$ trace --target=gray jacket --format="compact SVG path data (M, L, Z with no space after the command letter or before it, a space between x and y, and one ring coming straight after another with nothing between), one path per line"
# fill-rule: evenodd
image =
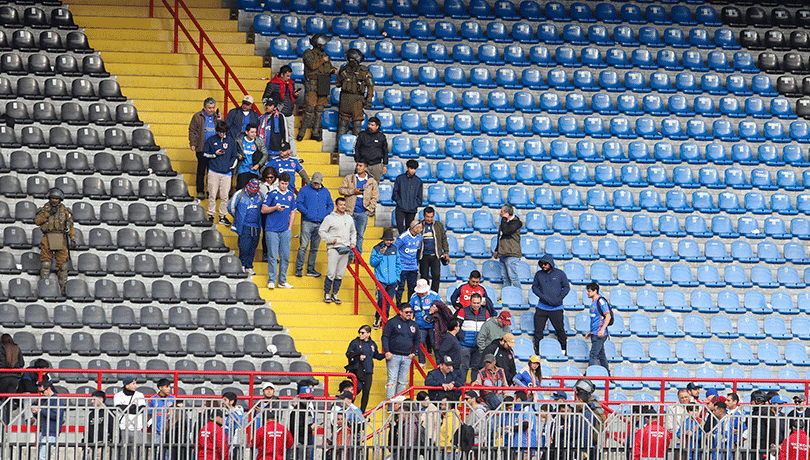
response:
M333 212L325 217L319 228L319 236L326 244L328 249L343 247L347 247L356 241L356 231L352 215L346 212L343 215Z

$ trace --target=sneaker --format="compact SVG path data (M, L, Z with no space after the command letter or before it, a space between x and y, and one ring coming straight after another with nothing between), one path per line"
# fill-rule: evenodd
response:
M331 297L329 293L325 293L323 301L326 303L330 303L331 301Z
M278 285L279 288L289 289L293 289L295 287L287 282L285 282Z
M333 293L331 297L332 302L333 302L336 304L340 304L342 303L340 299L338 298L338 294L334 293Z
M312 270L314 271L309 271L305 274L308 276L317 278L321 276L321 274L316 271Z
M248 268L244 271L249 275L254 275L256 274L253 268Z
M268 289L274 289L276 287L274 282L268 282L268 286L267 284Z
M294 276L299 278L303 276L302 272L300 271L296 271Z
M375 320L372 327L376 330L376 329L380 329L382 324L381 319L379 317L375 319Z
M208 221L213 224L214 222L214 216L210 216L209 214L208 219Z
M232 223L227 217L223 216L221 216L219 222L221 223L219 224L231 225Z

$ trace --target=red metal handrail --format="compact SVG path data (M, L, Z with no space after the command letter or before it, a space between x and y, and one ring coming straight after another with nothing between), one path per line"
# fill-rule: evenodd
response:
M183 0L174 0L174 10L166 0L160 0L166 8L172 14L174 23L173 53L178 53L179 39L179 31L181 30L199 56L198 69L198 89L203 89L203 63L205 65L224 91L224 110L227 114L229 99L237 107L241 105L241 101L234 98L229 89L229 81L232 80L245 96L248 92L212 41L186 5ZM203 47L206 43L224 68L224 79L216 71L206 55ZM199 33L199 41L196 42L187 28L181 21L180 14L180 7L184 11ZM154 0L149 0L149 17L154 19ZM262 113L254 103L251 108L258 113Z

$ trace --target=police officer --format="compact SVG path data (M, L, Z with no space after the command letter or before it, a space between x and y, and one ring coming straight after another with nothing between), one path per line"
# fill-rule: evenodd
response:
M62 204L64 197L63 191L58 188L51 188L48 193L48 203L38 210L34 223L39 226L43 234L41 242L41 268L40 275L41 279L47 279L53 266L57 271L59 284L64 295L68 271L67 261L69 260L68 241L71 246L75 246L76 238L72 216L70 210ZM52 265L55 258L55 266Z
M296 140L303 141L306 128L312 128L311 139L317 141L322 141L322 134L321 121L323 112L328 103L328 98L330 94L331 74L336 73L337 69L332 66L329 58L325 51L325 46L328 41L327 36L321 32L311 37L310 42L313 48L306 50L303 55L305 84L305 113Z
M337 141L344 134L348 132L349 123L352 122L352 133L357 136L361 131L361 126L364 119L364 107L371 107L374 93L373 77L367 67L361 65L365 56L357 49L353 48L346 51L347 64L341 67L337 75L336 86L340 88L339 118L337 130ZM335 151L339 150L336 143Z

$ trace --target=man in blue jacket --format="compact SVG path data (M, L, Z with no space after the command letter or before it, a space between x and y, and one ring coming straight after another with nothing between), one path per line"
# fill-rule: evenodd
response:
M406 388L411 361L419 344L417 326L413 318L413 308L407 303L401 303L399 307L399 315L388 320L382 334L382 345L387 363L387 378L386 389L387 399L391 399L394 395L403 392Z
M229 137L234 138L240 133L244 133L248 124L253 124L258 126L259 122L259 115L252 109L254 102L253 96L245 95L241 103L240 107L236 107L230 110L227 115L225 121L227 124Z
M400 279L401 267L401 261L398 249L393 243L396 238L394 229L390 228L386 228L383 232L382 241L373 247L369 262L370 266L375 269L375 276L381 284L384 291L390 298L393 301L396 296L396 289ZM379 309L375 316L373 327L378 330L381 326L381 319L379 311L384 310L386 321L389 314L390 304L384 301L383 292L378 289L377 298Z
M422 204L423 194L423 184L421 179L415 174L418 167L418 162L412 158L406 162L406 172L398 176L395 180L392 197L396 204L395 215L397 229L402 234L410 223L415 219L418 208Z
M295 277L301 277L307 248L309 246L309 252L307 260L307 276L317 277L322 275L315 270L315 263L319 246L321 241L318 231L321 224L325 217L333 211L334 205L330 192L322 185L323 177L322 172L315 172L312 177L311 182L300 189L296 199L296 207L301 213L301 226L299 238L299 247L297 255Z
M233 171L238 160L238 154L235 139L227 135L228 125L221 121L216 124L216 135L206 139L203 149L203 156L208 159L208 218L211 223L215 223L216 203L218 192L220 201L219 214L219 222L228 225L232 224L227 220L227 207L232 180Z
M539 355L539 343L542 338L547 320L551 320L557 338L560 343L563 354L566 354L567 344L567 338L564 324L563 301L570 290L568 278L562 270L555 268L552 256L546 254L539 261L540 270L535 274L532 286L532 292L539 298L534 317L535 334L534 339L534 348L535 354Z
M398 248L400 255L402 267L401 275L396 294L396 299L397 303L402 302L402 296L405 291L405 285L408 284L408 289L406 301L414 294L414 290L418 277L418 253L422 243L422 225L420 221L416 220L411 220L408 231L401 233L394 244Z
M249 181L245 187L234 194L228 206L229 211L234 219L230 230L238 234L239 260L248 275L255 275L253 263L261 235L261 208L264 198L260 192L259 180L254 178Z
M50 449L55 447L58 437L62 430L64 422L65 404L64 400L56 395L54 386L50 380L42 380L37 384L37 388L42 397L30 410L33 415L38 418L39 436L39 460L48 460L50 457Z

